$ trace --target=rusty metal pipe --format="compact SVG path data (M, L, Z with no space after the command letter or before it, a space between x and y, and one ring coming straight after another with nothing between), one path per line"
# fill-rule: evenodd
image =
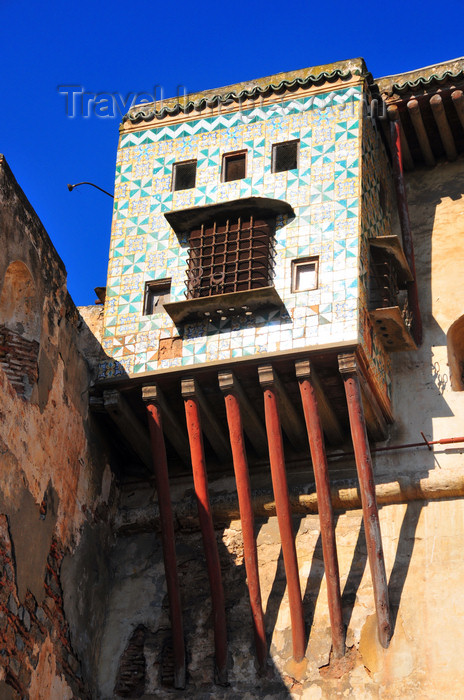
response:
M404 251L413 277L413 281L408 283L407 288L409 306L413 315L412 332L413 337L417 345L420 345L422 341L422 324L419 303L416 270L415 265L414 250L403 172L403 168L400 125L399 120L394 120L390 122L391 136L391 147L394 179L397 198L399 219L402 233L403 245Z
M183 628L182 612L177 568L172 508L170 492L166 453L162 427L161 411L157 404L147 403L148 420L160 515L161 534L165 573L169 603L173 640L174 666L174 688L185 689L186 679L185 646Z
M282 435L276 395L274 389L269 386L264 389L265 421L268 440L272 482L286 575L292 631L293 655L295 661L299 662L303 660L305 653L305 631L299 574L291 511L285 467Z
M239 400L234 393L230 392L224 395L226 409L237 489L244 546L244 555L253 625L256 649L259 667L263 670L267 657L267 646L260 588L257 550L254 529L254 517L251 496L251 487L243 434L243 428Z
M464 443L464 437L454 437L441 439L430 441L426 439L421 431L424 440L423 442L402 444L371 448L371 453L383 452L422 447L427 447L431 450L430 446L438 444L442 445L451 444ZM340 452L328 456L328 459L334 459L355 454L353 452Z
M389 105L387 108L387 113L390 121L394 121L398 122L400 133L401 145L402 159L402 163L405 169L409 171L414 169L414 162L411 155L407 139L405 135L399 110L397 105Z
M373 586L379 637L382 647L387 648L392 634L392 627L385 567L383 552L372 465L361 395L361 391L358 377L354 374L342 374L343 378L348 407L349 417L359 482L367 548Z
M345 653L345 629L343 620L338 562L335 535L335 525L332 504L327 461L322 426L318 409L316 393L311 379L298 379L307 430L315 479L325 572L326 576L329 613L331 624L333 650L335 658L341 658Z
M217 682L222 685L227 685L227 645L226 622L224 594L219 556L208 492L208 486L199 408L197 401L193 396L184 400L187 426L190 446L194 486L204 550L210 586L213 612Z

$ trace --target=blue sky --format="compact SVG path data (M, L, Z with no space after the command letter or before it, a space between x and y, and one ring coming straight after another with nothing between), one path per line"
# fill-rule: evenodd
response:
M411 70L464 55L463 21L464 4L453 0L442 6L426 1L378 3L345 2L313 3L291 0L282 3L259 0L249 3L187 2L91 2L82 0L78 3L40 3L0 0L0 19L2 33L0 112L2 125L0 147L18 181L43 222L67 268L69 290L77 305L94 303L94 286L105 286L113 200L90 187L81 187L70 193L66 187L67 182L91 181L112 192L120 117L96 117L91 108L89 118L67 116L65 94L58 92L58 86L75 85L90 93L153 93L155 84L163 87L165 98L176 94L178 84L185 86L188 92L216 87L276 73L361 56L375 77Z

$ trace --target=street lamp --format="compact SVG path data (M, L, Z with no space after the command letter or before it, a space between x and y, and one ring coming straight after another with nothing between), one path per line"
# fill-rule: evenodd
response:
M96 188L97 189L114 199L114 195L95 184L90 182L79 182L81 183L71 184L67 184L67 187L70 192L75 188L81 185L89 185Z

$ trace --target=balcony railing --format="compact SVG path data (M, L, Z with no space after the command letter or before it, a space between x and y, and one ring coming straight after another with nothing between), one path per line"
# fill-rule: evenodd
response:
M389 236L382 239L373 239L371 243L369 312L376 332L382 341L386 350L391 351L412 350L416 348L411 332L413 317L408 304L408 298L406 286L411 279L411 275L398 241L395 236Z

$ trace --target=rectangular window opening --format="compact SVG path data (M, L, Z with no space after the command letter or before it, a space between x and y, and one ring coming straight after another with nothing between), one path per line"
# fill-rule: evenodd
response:
M223 155L222 168L222 178L223 182L228 182L245 178L246 176L246 151L238 152L226 154Z
M300 259L292 261L292 292L308 291L313 290L318 288L318 272L319 260L316 256L311 258Z
M195 188L196 176L197 160L179 163L174 163L172 177L172 190L176 191Z
M271 285L274 263L274 248L272 244L275 228L275 220L256 219L252 216L234 217L211 221L191 230L189 240L190 244L185 294L187 299L211 296L261 288Z
M170 301L171 279L162 279L164 280L152 281L148 281L145 285L144 308L144 315L150 315L164 311L164 304Z
M272 148L272 172L276 173L298 168L298 152L299 140L290 141L274 144Z

